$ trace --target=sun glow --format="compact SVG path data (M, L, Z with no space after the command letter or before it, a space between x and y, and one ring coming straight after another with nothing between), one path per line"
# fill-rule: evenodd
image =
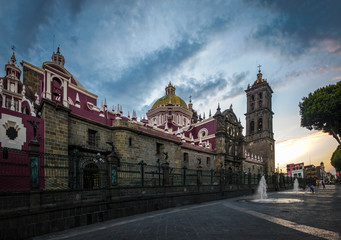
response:
M334 170L330 163L330 159L332 154L337 146L337 142L329 135L325 133L321 132L316 132L306 136L276 143L276 168L279 163L279 168L286 172L286 165L290 163L297 163L304 162L306 166L312 164L319 165L323 161L327 171Z

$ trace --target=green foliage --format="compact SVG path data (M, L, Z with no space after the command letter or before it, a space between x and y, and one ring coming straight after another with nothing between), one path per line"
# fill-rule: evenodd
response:
M341 82L339 82L334 85L330 85L316 90L314 93L310 93L308 97L303 97L301 102L299 103L301 119L301 126L309 129L310 130L321 130L330 134L341 144L340 138L341 134Z
M337 149L334 152L331 159L331 164L336 170L337 171L341 171L341 145L339 145Z

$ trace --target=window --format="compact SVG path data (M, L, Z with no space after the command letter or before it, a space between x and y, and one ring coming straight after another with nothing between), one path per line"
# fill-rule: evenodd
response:
M183 153L183 165L187 167L189 163L189 154L187 153Z
M52 90L53 100L57 101L61 101L62 99L62 84L61 80L55 77L54 79L53 77L52 86Z
M262 92L261 91L258 95L260 100L262 100L263 94L262 96Z
M96 135L97 131L89 129L88 132L88 144L91 146L96 146Z
M161 154L163 151L163 144L159 143L156 143L156 154Z
M29 110L27 106L25 105L23 105L22 108L22 113L28 115L29 115Z
M132 145L132 138L130 136L129 141L129 147L133 146Z
M10 98L5 99L7 100L7 108L10 109L11 107L11 102Z
M253 95L251 95L251 99L250 106L251 110L254 110L254 106L255 96Z
M263 128L262 123L262 118L258 119L258 131L262 131L262 126Z
M254 133L254 121L251 121L250 124L250 134Z
M206 162L207 165L210 165L210 161L211 163L210 157L207 157Z

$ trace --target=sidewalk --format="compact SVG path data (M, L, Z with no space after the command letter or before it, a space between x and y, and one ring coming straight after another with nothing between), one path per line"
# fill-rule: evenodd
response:
M320 188L314 193L306 193L294 194L289 192L269 193L269 198L289 198L302 199L302 203L279 204L269 203L254 203L246 201L251 197L243 197L186 206L147 213L113 220L38 237L34 239L87 239L91 240L100 239L149 239L186 239L190 240L199 239L295 239L340 239L341 233L341 186L327 185L326 189Z

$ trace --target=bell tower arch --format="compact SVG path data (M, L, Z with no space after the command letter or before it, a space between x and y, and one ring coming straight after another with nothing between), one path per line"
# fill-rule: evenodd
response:
M251 87L249 84L245 91L247 96L247 110L245 115L246 117L246 132L245 137L246 147L246 151L256 153L260 156L262 156L265 163L264 170L264 174L272 174L275 170L275 150L274 145L275 143L273 131L273 116L274 114L272 110L272 94L273 92L270 86L266 80L262 78L262 75L259 64L259 69L256 80Z

